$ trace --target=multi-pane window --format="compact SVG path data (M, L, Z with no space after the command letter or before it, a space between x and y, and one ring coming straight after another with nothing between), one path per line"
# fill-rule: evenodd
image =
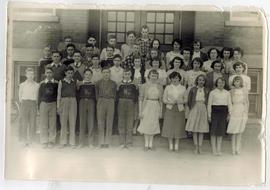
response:
M174 30L174 17L175 17L174 13L170 12L147 12L147 14L146 23L149 28L150 37L153 38L159 39L162 45L163 44L171 44L172 40L173 42Z
M135 13L130 11L108 11L107 23L108 25L108 33L111 34L115 34L117 39L117 42L120 43L124 43L126 40L126 33L129 31L134 31L135 19Z

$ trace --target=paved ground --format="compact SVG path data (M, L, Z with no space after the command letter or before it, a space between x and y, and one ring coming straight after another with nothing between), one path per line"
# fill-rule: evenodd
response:
M74 149L68 148L60 149L56 147L52 149L44 149L37 143L29 148L23 148L17 139L17 125L14 125L10 128L6 130L7 134L6 142L6 165L5 174L7 179L23 179L56 180L86 181L95 182L119 182L168 184L217 185L259 185L263 180L263 157L264 157L259 139L260 127L253 124L248 126L243 135L243 146L241 155L233 156L231 153L230 139L228 137L223 144L223 156L212 156L210 150L210 145L209 140L205 140L203 147L205 153L201 155L194 155L192 143L191 139L185 139L181 141L181 148L179 152L169 152L167 148L167 140L160 137L155 137L155 150L150 152L143 151L143 136L138 136L134 137L135 145L132 149L122 150L117 147L118 136L114 136L114 144L112 148L99 150L86 148L78 149Z

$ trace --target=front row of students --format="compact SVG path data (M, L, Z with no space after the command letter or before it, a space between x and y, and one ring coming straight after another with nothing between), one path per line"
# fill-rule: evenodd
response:
M145 143L144 150L152 150L153 146L154 135L159 134L168 139L169 143L169 149L177 151L179 148L179 139L185 136L186 131L193 133L194 149L195 154L202 153L202 146L204 134L210 132L212 151L214 155L221 155L221 149L222 139L226 132L232 135L232 148L233 154L239 154L241 142L241 135L244 130L247 121L248 101L248 92L243 86L243 80L241 76L235 76L232 80L232 89L230 92L224 89L225 83L225 79L222 77L217 78L215 84L216 88L210 92L205 86L206 82L206 76L202 74L196 77L195 85L188 90L181 84L182 76L177 72L172 72L169 76L171 83L163 89L162 85L158 82L159 76L158 71L154 69L149 71L147 82L139 87L133 83L131 70L124 70L122 82L118 85L110 79L110 74L111 70L107 67L102 68L102 79L95 83L90 82L93 75L92 69L85 69L82 82L73 80L73 75L74 71L73 67L66 67L64 80L56 81L53 76L53 68L47 67L45 71L46 78L39 85L33 80L34 72L30 67L26 71L27 80L20 85L19 94L19 99L22 107L22 122L21 133L26 146L33 140L35 124L36 106L35 102L38 98L38 106L40 110L40 141L46 147L51 147L55 144L56 138L56 126L57 114L59 114L61 123L60 142L60 148L69 145L75 148L76 144L75 137L76 119L78 116L80 125L79 144L80 148L86 144L92 146L93 135L93 131L95 124L95 118L97 118L98 133L98 147L108 147L111 143L112 129L115 110L118 112L118 126L120 138L120 143L122 148L132 146L132 132L134 124L136 120L136 110L138 110L138 115L140 122L137 130L144 135ZM163 116L164 111L164 120L162 133L160 129L160 120ZM189 107L189 112L186 123L185 106Z

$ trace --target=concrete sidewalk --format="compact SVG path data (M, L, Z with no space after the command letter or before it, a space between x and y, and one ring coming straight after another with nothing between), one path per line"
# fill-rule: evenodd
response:
M167 140L159 136L155 137L154 143L155 147L154 151L143 151L143 136L134 136L134 148L122 150L118 148L118 136L114 136L113 144L112 148L99 150L87 148L75 149L68 148L60 149L56 147L52 149L43 149L41 145L37 143L28 148L22 148L22 146L18 141L17 132L18 128L17 125L13 125L11 130L7 130L6 145L6 162L5 175L7 179L24 179L47 180L62 180L100 182L120 182L135 183L168 184L197 185L257 185L262 183L264 176L264 156L260 140L260 125L249 123L243 135L242 144L242 151L240 155L234 157L231 153L231 149L230 138L225 138L223 145L223 156L213 156L211 152L209 140L205 140L203 146L204 154L200 155L194 155L192 139L184 139L180 141L180 152L168 152Z

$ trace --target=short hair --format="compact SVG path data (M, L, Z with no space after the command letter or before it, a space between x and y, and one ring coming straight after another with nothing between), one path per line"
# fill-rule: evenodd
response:
M69 39L73 40L71 39L73 38L69 35L65 36L64 35L64 40Z
M68 66L65 70L65 72L70 71L74 71L74 68L72 66Z
M107 45L106 50L109 48L112 48L114 50L116 48L111 45Z
M234 51L232 52L237 51L241 53L241 56L245 55L244 54L243 48L242 50L240 47L236 47L232 50Z
M160 49L160 45L161 45L160 40L155 38L155 39L152 40L150 46L150 48L153 48L153 44L155 40L156 41L159 43L159 45L158 49Z
M180 46L181 49L182 45L182 41L178 38L177 38L173 40L171 44L173 46L176 41Z
M159 69L162 65L162 64L159 58L155 57L157 58L152 59L149 64L150 64L151 68L153 66L152 62L154 61L158 61L159 63Z
M116 35L114 34L108 34L107 40L109 41L111 39L116 39Z
M182 56L184 52L185 51L189 51L191 56L192 56L192 49L188 47L184 47L181 51Z
M67 45L66 48L67 49L70 47L74 47L72 48L76 49L76 46L73 44L71 43Z
M203 63L202 59L198 57L197 57L193 59L191 63L191 66L192 70L194 67L194 63L195 61L200 63L200 69L202 67Z
M144 25L140 28L142 29L140 30L145 29L149 30L149 27L146 25Z
M59 55L62 59L62 53L61 52L57 50L53 50L52 52L52 56L54 54L59 54Z
M34 72L34 69L30 67L29 67L25 69L25 73L32 72Z
M202 74L201 74L197 76L194 83L195 83L196 87L198 84L198 80L200 77L204 78L205 83L204 84L205 87L206 83L206 79L207 81L206 75Z
M194 44L198 44L199 42L200 45L201 50L203 47L202 42L199 40L194 40L193 42L193 46Z
M102 67L101 71L103 72L105 70L109 70L110 72L110 66L106 66Z
M233 48L225 47L221 50L220 56L221 58L225 58L224 57L223 53L224 55L224 51L229 51L230 53L229 59L230 58L231 58L233 54L232 49Z
M174 68L174 64L175 60L180 60L180 64L179 68L181 68L182 67L184 63L183 59L178 56L174 57L170 63L169 63L171 67L169 68L173 69Z
M240 82L240 87L243 87L243 78L240 76L236 76L233 78L232 85L232 86L236 86L234 84L235 81L239 80Z
M210 48L207 53L207 54L210 59L210 54L212 50L216 50L217 52L217 56L218 58L220 53L218 49L213 47L214 48Z
M113 56L113 60L117 58L120 58L118 59L122 60L122 56L119 54L117 54Z
M226 81L224 77L218 77L215 82L215 86L217 87L217 84L219 80L222 80L226 85Z
M77 50L75 50L73 56L75 53L79 53L82 57L82 55L81 51Z
M242 66L244 70L243 71L247 70L246 69L246 67L244 63L240 61L238 61L234 63L233 66L234 71L235 71L237 66Z
M91 47L92 48L96 47L95 46L91 44L87 43L86 42L85 48Z
M128 35L133 34L136 38L136 34L135 31L131 31L131 30L127 32L127 36L130 36Z
M149 80L151 74L154 74L158 76L159 79L159 74L157 70L153 69L151 70L150 70L147 77L148 77Z
M95 57L97 57L99 60L99 54L94 54L91 56L91 60L92 59Z
M93 71L89 68L88 68L84 70L84 72L85 74L88 70L92 75L93 73Z
M221 65L221 70L224 68L223 65L220 60L216 60L212 62L211 65L211 67L213 70L216 63L220 63Z
M182 79L182 77L180 73L175 71L174 71L169 75L169 79L173 79L177 77L178 77L180 82Z

